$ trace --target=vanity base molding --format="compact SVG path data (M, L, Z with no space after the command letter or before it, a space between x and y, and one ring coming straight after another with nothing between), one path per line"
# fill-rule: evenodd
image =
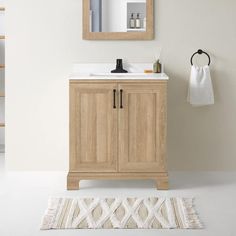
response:
M155 180L156 182L156 188L160 190L168 190L168 173L117 173L87 173L73 172L69 172L67 178L67 189L70 190L79 190L79 184L81 180L115 180L122 179L120 180L129 179L133 179L144 180L148 179Z

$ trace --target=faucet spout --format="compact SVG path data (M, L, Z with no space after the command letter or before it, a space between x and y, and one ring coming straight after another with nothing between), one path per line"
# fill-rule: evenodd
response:
M122 59L117 59L116 62L116 69L112 70L111 73L128 73L128 71L123 69L123 64Z

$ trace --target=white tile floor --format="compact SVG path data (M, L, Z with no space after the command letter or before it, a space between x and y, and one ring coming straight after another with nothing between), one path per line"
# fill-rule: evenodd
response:
M0 236L47 236L62 235L71 236L75 235L98 236L109 235L118 236L150 236L158 235L165 236L169 235L182 236L236 236L236 207L234 202L236 201L236 173L228 172L174 172L170 174L170 179L171 183L169 191L158 191L154 189L155 184L151 181L85 181L81 182L81 190L77 191L66 191L66 173L58 172L18 172L4 173L3 168L3 158L0 154ZM205 226L204 230L65 230L39 231L40 222L46 208L49 196L128 196L171 196L196 197L196 207Z

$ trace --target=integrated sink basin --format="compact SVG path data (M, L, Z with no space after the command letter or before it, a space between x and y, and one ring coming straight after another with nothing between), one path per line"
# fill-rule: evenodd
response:
M145 78L156 79L163 79L161 80L167 79L167 76L163 73L158 73L160 74L154 73L90 73L89 76L92 77L103 78L108 78L119 77L119 79L128 79L126 78L133 79L141 79Z
M141 79L150 80L168 80L168 76L164 73L144 73L145 70L152 70L152 63L135 63L127 64L126 63L125 68L128 72L129 73L110 73L110 71L114 69L114 62L113 64L101 63L91 63L85 64L81 63L83 64L75 64L73 68L73 72L70 77L70 79L75 80L79 79L80 80L85 80L89 79L96 80L110 80L121 80L125 79L136 80L143 80Z
M151 76L154 74L146 73L91 73L90 76L107 76L111 77L109 76L116 77L126 77L141 76L150 76L151 74Z

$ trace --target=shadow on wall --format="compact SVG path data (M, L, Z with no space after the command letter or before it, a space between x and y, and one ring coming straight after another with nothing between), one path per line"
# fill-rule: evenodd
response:
M228 150L229 156L231 153L224 144L225 142L224 138L228 136L227 130L221 122L226 118L222 111L223 106L230 106L224 103L231 99L229 98L222 98L220 94L220 90L222 86L231 87L225 80L228 76L225 70L215 70L211 66L211 72L215 96L215 104L211 106L193 107L187 103L187 95L190 72L190 67L189 70L189 74L184 76L174 72L170 69L166 68L166 72L171 78L168 85L168 129L167 133L168 157L168 164L170 169L181 170L192 170L190 169L208 170L212 169L213 162L216 169L221 169L224 164L222 156L226 155ZM228 96L230 97L230 88ZM229 125L231 123L234 121L229 121Z
M182 190L186 189L190 190L191 189L202 188L209 188L209 186L224 186L234 184L236 180L235 172L208 172L202 171L204 172L194 171L188 171L184 172L171 172L170 175L170 190L184 191Z

